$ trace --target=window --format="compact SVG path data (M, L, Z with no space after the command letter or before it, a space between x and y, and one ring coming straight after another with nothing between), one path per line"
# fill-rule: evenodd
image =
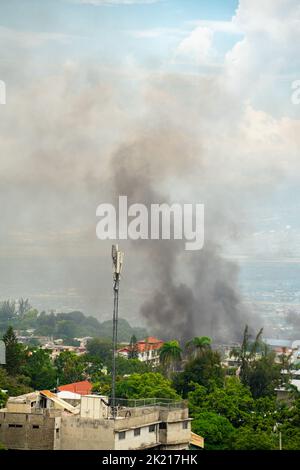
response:
M23 426L24 425L18 424L9 424L9 428L22 428Z
M167 429L167 423L163 422L162 421L159 425L159 429Z
M139 428L135 429L134 430L134 434L135 438L136 436L140 436L141 432L141 429Z
M39 425L32 425L32 428L35 429L39 429Z
M150 425L149 428L149 432L155 432L155 425Z
M182 428L184 429L188 429L188 421L184 421L182 424Z
M59 428L57 428L56 431L56 436L58 439L59 435Z
M124 432L119 432L119 440L121 440L125 439L126 435L126 434L125 430Z

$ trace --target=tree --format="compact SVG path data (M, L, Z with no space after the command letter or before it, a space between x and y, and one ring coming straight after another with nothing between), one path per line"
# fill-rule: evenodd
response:
M118 376L130 375L136 373L141 374L152 371L152 365L148 363L145 361L141 361L137 359L127 359L119 355L116 359L116 368ZM110 373L112 368L109 364L108 370Z
M273 450L278 449L278 439L275 434L271 431L263 431L258 429L254 431L253 428L247 426L245 427L239 428L236 432L234 440L232 446L234 450Z
M243 341L241 347L233 350L231 354L238 358L240 365L240 371L239 375L243 384L250 387L253 397L256 398L274 395L274 390L281 382L281 370L286 364L285 358L282 360L282 364L275 364L275 354L271 351L269 351L266 345L261 340L263 329L261 329L256 336L255 340L251 343L249 339L248 326L246 326L244 332ZM261 357L256 356L260 350Z
M37 325L38 311L35 309L29 309L31 310L27 310L22 316L18 324L19 328L24 329L33 328L35 329Z
M57 372L52 363L49 352L45 350L38 348L33 348L28 351L28 356L25 364L22 369L23 373L29 377L30 377L30 385L33 389L38 390L50 389L55 387L56 383Z
M182 351L177 340L174 340L164 343L160 350L160 354L159 356L160 362L165 369L168 377L170 376L170 371L174 372L175 367L181 360L181 355Z
M190 384L193 382L202 385L207 389L210 390L217 386L222 388L224 381L224 371L221 365L221 357L219 353L210 349L206 349L200 356L190 361L186 364L183 372L176 374L173 378L173 383L176 390L179 393L185 398L187 397L189 391L193 389Z
M3 392L0 388L0 408L4 408L6 404L8 398L8 394L5 392Z
M190 340L186 343L185 348L189 356L190 355L196 357L200 354L207 349L211 348L211 338L210 338L206 336L201 336L203 337L195 337L191 340Z
M18 301L18 316L19 314L20 318L24 318L23 317L31 308L30 303L29 305L29 300L27 299L20 298Z
M32 391L32 388L29 386L30 380L28 377L21 375L16 376L12 376L8 375L8 374L4 368L0 367L0 390L7 390L7 396L16 396L24 394Z
M130 342L129 349L128 359L138 359L138 350L137 339L135 335L132 335Z
M250 392L249 388L240 383L239 379L235 377L228 377L225 382L224 387L216 387L210 392L204 387L194 383L194 390L188 393L190 412L191 416L196 416L201 411L213 411L227 418L233 426L238 427L248 422L251 418L251 412L254 408L255 404L254 400Z
M88 340L86 348L87 348L87 353L92 356L94 356L100 359L103 363L104 364L110 366L112 362L112 344L110 340L101 338L94 338L89 340Z
M269 353L258 360L254 361L248 371L248 376L247 380L253 396L255 398L274 395L275 391L275 388L279 386L281 381L281 365L275 363L275 354L273 353Z
M16 336L12 327L10 326L7 330L3 337L4 342L6 347L6 365L5 365L7 372L11 375L17 375L20 371L22 365L24 364L25 358L24 348L22 344L18 343Z
M8 321L13 320L16 314L16 308L15 301L6 300L1 303L0 310L0 320L4 321Z
M119 398L136 399L159 398L179 400L180 398L172 387L171 382L159 373L150 372L143 374L133 374L130 376L116 382L116 396Z
M85 373L84 375L86 364L81 356L77 356L74 352L70 351L65 351L61 353L56 359L54 364L57 369L57 372L60 384L66 384L81 381L85 379Z
M235 348L232 350L230 355L235 357L238 359L240 366L240 377L242 381L245 385L249 385L249 376L251 365L255 359L256 354L262 345L261 336L262 338L263 328L261 328L256 336L255 340L251 344L248 326L246 324L243 336L243 340L240 348Z
M192 431L204 437L205 441L205 449L210 450L219 450L230 449L232 444L233 437L235 432L234 428L227 418L216 413L211 411L211 412L204 411L197 414L192 422Z

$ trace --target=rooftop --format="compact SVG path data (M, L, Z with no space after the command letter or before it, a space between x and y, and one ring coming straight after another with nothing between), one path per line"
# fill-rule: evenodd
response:
M81 382L77 382L60 386L58 388L59 391L67 391L75 393L81 395L89 395L91 392L92 388L92 384L88 381L79 381Z

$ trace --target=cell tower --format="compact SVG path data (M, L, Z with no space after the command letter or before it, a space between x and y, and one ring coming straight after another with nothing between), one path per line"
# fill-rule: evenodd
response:
M113 274L113 291L114 295L113 318L113 347L112 370L112 380L111 403L112 415L114 419L116 417L115 394L116 370L117 343L118 323L118 314L119 292L120 276L122 268L124 256L123 252L119 251L118 245L113 245L112 248Z

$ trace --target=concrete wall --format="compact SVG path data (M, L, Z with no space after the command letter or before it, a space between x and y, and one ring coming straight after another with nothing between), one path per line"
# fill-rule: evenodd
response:
M127 430L125 433L125 439L119 439L120 433L116 432L115 435L115 449L120 450L130 450L134 449L136 450L140 449L140 450L151 447L156 447L159 443L159 424L155 424L155 432L149 432L149 425L145 426L139 428L141 434L137 436L134 435L134 429Z
M88 395L82 396L80 404L80 415L82 418L86 418L100 420L107 418L109 409L105 404L106 401L106 404L109 398L105 396Z
M187 409L168 410L155 407L120 409L120 416L116 420L108 419L97 419L85 418L78 415L73 415L53 409L46 409L28 413L9 413L4 411L0 411L0 441L10 449L45 449L82 450L145 449L159 446L166 449L186 449L190 440L191 430ZM155 426L154 432L150 432L149 426ZM135 433L135 429L140 429L139 433ZM187 429L182 425L187 422ZM98 408L93 411L99 412Z
M128 429L134 427L139 427L160 421L159 414L159 407L153 407L149 408L126 408L125 410L118 413L118 415L124 419L117 419L115 422L115 430L121 430Z
M64 450L114 450L114 424L113 420L97 420L81 418L80 416L72 416L67 415L62 416L61 429L61 449Z
M60 417L51 417L47 414L10 413L0 412L0 441L9 449L48 450L55 449L59 449L60 445Z
M160 429L159 438L163 448L167 449L172 448L183 449L187 448L190 441L191 435L191 421L179 421L177 422L168 422L166 428L167 429ZM187 426L186 430L184 426L185 422Z

